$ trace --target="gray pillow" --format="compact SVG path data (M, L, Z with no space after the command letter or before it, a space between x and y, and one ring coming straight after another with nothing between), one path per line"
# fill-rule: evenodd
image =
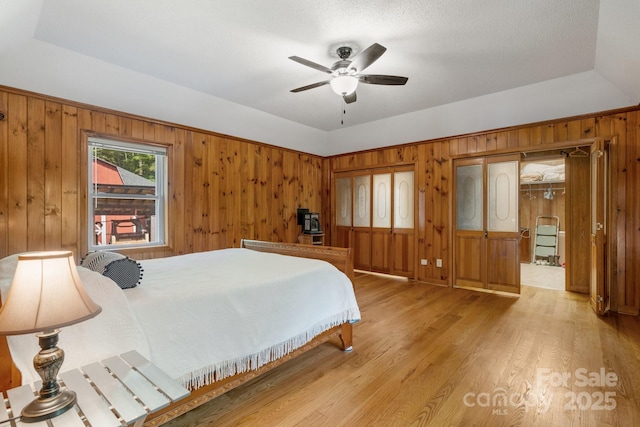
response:
M142 277L142 267L138 262L118 253L103 251L89 252L81 261L80 266L90 269L110 278L115 282L123 289L132 288L140 284Z

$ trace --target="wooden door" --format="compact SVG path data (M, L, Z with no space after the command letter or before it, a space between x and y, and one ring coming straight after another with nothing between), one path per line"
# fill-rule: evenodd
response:
M566 244L565 248L566 254L566 261L565 290L586 294L590 294L590 269L586 268L591 250L591 222L589 213L591 209L591 181L589 148L585 147L586 157L579 154L569 155L566 160L566 201L565 208ZM575 149L573 153L580 153Z
M414 165L411 166L354 171L336 174L334 181L335 222L332 245L354 248L354 266L358 269L413 277L415 270L415 241L414 224L415 212Z
M487 181L486 202L487 209L486 214L487 222L486 226L487 248L487 289L516 293L520 294L520 271L519 242L520 238L519 223L519 157L506 156L487 158L487 170L486 177Z
M353 177L349 175L338 177L334 180L334 188L333 192L334 196L335 215L333 237L332 246L343 247L353 247L351 234L352 230L352 199Z
M485 228L484 163L484 159L479 159L468 159L456 161L454 182L454 186L456 190L455 205L454 267L455 275L454 283L459 286L486 288L486 243Z
M606 216L607 184L607 151L603 140L597 140L591 147L590 153L591 165L591 230L590 297L591 306L597 314L602 315L609 310L609 294L605 278L606 264L606 252L607 220Z
M454 186L456 190L455 205L454 255L454 285L502 291L513 293L520 293L519 229L518 211L519 189L519 160L516 155L485 158L467 159L458 160L455 164Z
M372 196L371 194L372 207L371 212L372 216L371 239L371 270L383 273L390 273L391 269L392 239L392 176L391 172L384 172L376 171L372 176Z
M391 244L392 250L390 262L390 270L392 274L410 277L414 276L417 262L415 248L415 201L414 170L412 165L410 168L394 170L392 177L393 181L393 215L392 240Z
M344 173L335 177L334 182L333 196L335 210L331 245L341 247L352 247L354 254L354 267L358 269L369 270L371 266L371 229L370 184L371 178L369 174L362 172L358 173Z
M371 270L371 249L372 245L371 226L371 174L366 174L354 176L353 207L353 226L352 231L354 254L354 268L358 269L367 270Z

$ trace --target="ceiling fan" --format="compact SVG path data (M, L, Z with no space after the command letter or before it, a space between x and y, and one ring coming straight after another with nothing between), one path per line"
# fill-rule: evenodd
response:
M295 56L290 57L288 59L334 76L328 80L315 83L291 90L291 92L295 93L330 84L334 92L342 97L346 103L351 103L356 101L356 89L359 81L366 84L387 85L404 85L408 81L407 77L387 75L367 74L359 74L365 69L378 59L387 49L376 42L370 46L358 54L351 61L349 58L352 52L352 48L348 46L342 46L337 49L337 53L340 59L329 68L311 61Z

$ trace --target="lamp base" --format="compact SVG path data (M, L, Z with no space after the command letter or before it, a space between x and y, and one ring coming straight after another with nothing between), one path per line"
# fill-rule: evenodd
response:
M59 330L55 329L42 332L36 335L39 339L39 344L41 348L40 352L36 354L33 361L35 369L42 379L42 387L37 398L24 407L21 414L23 422L28 423L38 422L52 418L65 412L75 404L77 399L76 393L68 389L62 390L57 380L57 374L64 360L64 351L56 346L58 339Z
M21 421L28 423L43 421L52 418L61 414L73 407L77 400L76 393L70 390L63 390L53 397L47 398L37 398L23 408Z

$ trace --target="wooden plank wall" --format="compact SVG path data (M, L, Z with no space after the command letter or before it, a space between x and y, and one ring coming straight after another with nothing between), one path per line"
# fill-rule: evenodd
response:
M78 258L86 252L81 148L82 132L87 131L120 137L128 137L170 145L172 158L170 175L170 248L128 253L135 258L154 257L236 246L241 238L295 242L299 230L296 224L296 209L300 206L321 212L324 227L327 232L331 215L330 178L333 171L416 163L418 192L417 259L428 258L428 266L417 265L417 280L447 285L451 278L451 156L495 153L505 149L525 150L548 144L589 138L616 136L616 155L613 170L616 228L612 232L615 238L614 305L620 312L636 314L640 311L640 262L640 194L637 190L640 179L640 108L623 110L475 134L422 142L326 158L225 136L4 87L0 87L0 101L8 117L0 122L0 256L26 251L49 249L70 249ZM443 259L443 268L434 267L437 258Z
M520 227L534 230L537 216L558 216L560 221L559 230L566 230L565 219L565 202L566 190L564 182L545 185L521 185L519 214L520 218ZM554 196L553 199L544 199L544 192L550 187L553 191Z
M417 221L417 259L428 258L428 266L418 265L417 280L432 283L449 285L451 278L451 238L452 156L459 156L496 153L510 149L524 151L550 144L599 137L616 137L616 156L612 165L614 211L618 212L614 231L615 246L613 251L616 267L613 275L612 298L613 306L617 311L637 315L640 309L640 282L636 279L640 272L640 193L640 108L636 108L567 119L561 119L543 123L436 140L418 142L399 147L387 148L330 157L330 171L336 171L392 165L410 160L417 162L417 177L419 213ZM443 268L435 268L435 261L438 257L443 260Z
M530 262L532 259L535 231L536 220L538 216L558 216L559 220L559 230L566 231L567 225L565 209L566 191L565 183L556 183L547 185L525 184L521 184L519 204L519 212L520 230L528 229L528 232L523 231L523 239L521 240L520 255L521 262ZM544 192L551 187L554 194L554 198L550 200L544 198ZM529 247L522 247L527 244ZM543 222L544 225L549 222Z
M296 221L296 210L300 205L318 212L322 209L324 160L320 157L249 141L214 134L8 88L0 88L0 104L4 106L8 117L0 122L0 257L26 251L61 249L73 250L76 260L86 253L86 212L82 174L84 158L82 146L86 132L121 138L129 138L168 145L170 151L169 202L169 247L126 252L133 258L140 259L238 246L242 238L287 242L295 242L299 231Z

